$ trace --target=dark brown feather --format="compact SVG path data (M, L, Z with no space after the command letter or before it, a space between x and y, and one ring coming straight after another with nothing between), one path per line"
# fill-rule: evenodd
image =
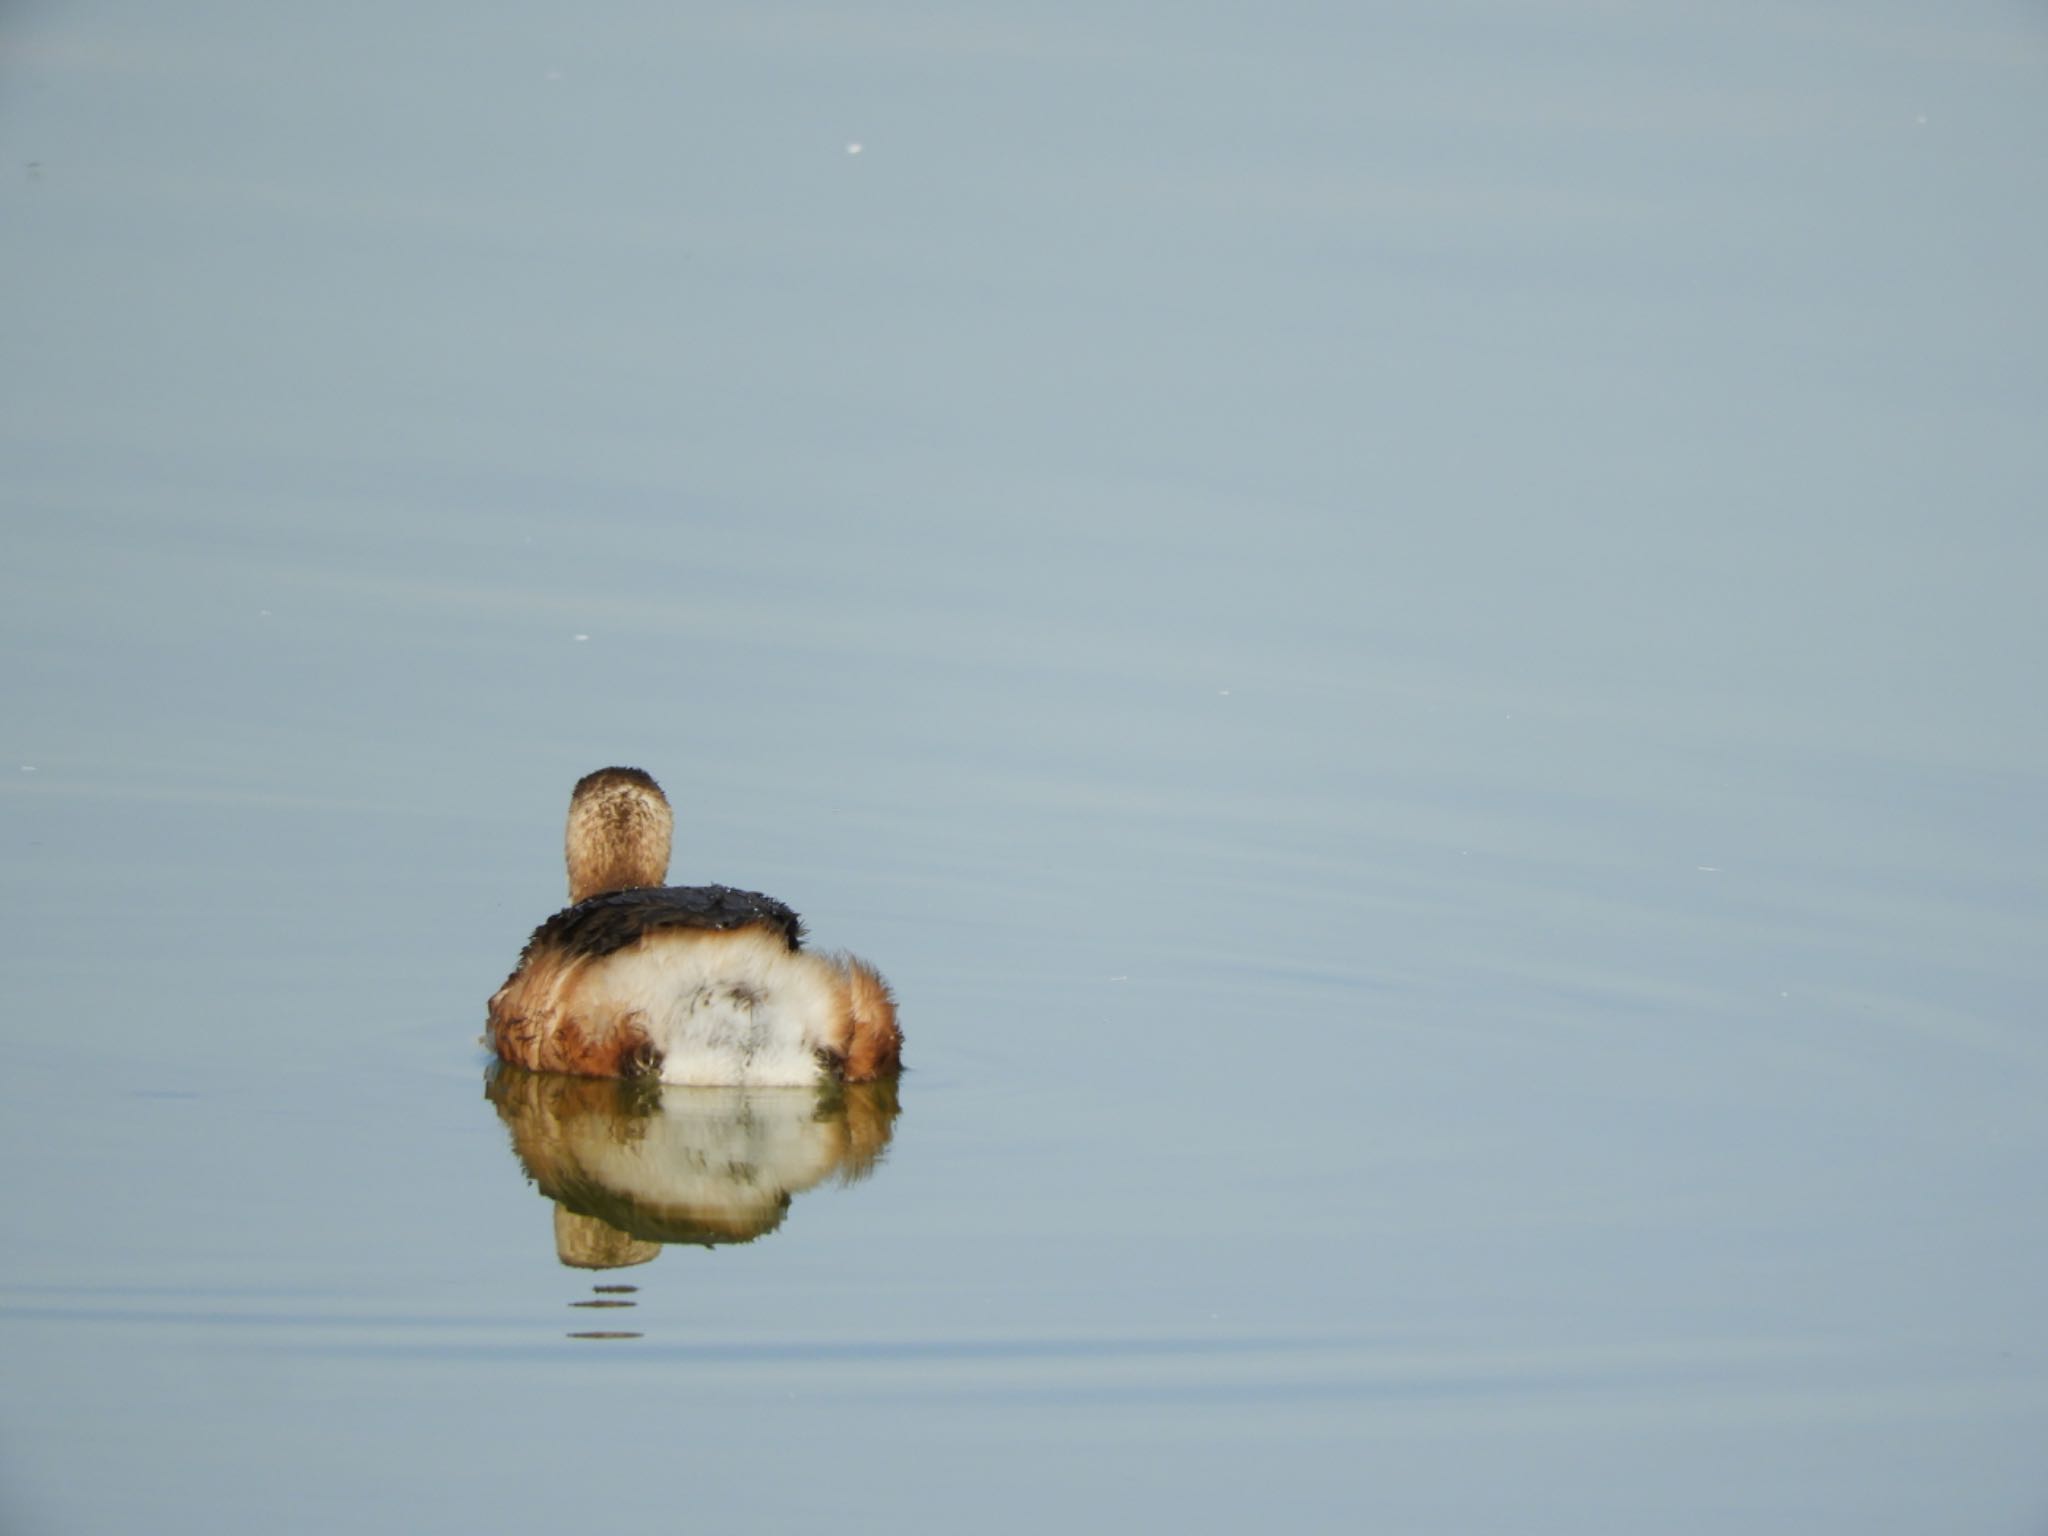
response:
M721 931L759 925L780 931L792 951L801 947L803 928L798 914L782 902L762 894L714 885L698 887L648 887L605 892L554 914L535 931L522 953L521 966L542 950L555 949L570 955L599 957L616 952L651 931L674 928Z

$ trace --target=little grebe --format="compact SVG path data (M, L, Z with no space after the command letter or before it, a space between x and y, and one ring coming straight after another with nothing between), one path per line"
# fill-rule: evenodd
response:
M676 1084L773 1086L881 1079L899 1072L902 1039L893 998L881 976L862 960L803 949L801 921L786 904L761 894L722 887L664 887L674 826L671 808L655 779L639 769L612 767L584 776L573 791L565 839L571 904L533 932L512 975L488 1003L489 1042L501 1058L530 1069L604 1077L652 1076Z

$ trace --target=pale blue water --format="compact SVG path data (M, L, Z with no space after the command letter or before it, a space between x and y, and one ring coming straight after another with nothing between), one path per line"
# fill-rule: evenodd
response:
M2037 1532L2048 1513L2048 1188L2042 582L2048 223L2031 189L2048 116L2048 33L2025 9L1441 7L1419 12L707 8L21 8L0 27L1 475L0 746L0 1528L10 1532L499 1530L679 1521L731 1528L1488 1532ZM679 805L677 877L768 889L892 978L910 1038L899 1107L487 1096L482 1003L561 892L559 817L575 776L611 761L653 770Z

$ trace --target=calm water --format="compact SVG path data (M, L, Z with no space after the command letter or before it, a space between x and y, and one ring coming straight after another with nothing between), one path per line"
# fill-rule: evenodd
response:
M1307 8L350 7L23 5L0 24L0 505L0 849L0 1529L16 1533L563 1529L679 1520L723 1529L1524 1532L2039 1532L2048 1518L2048 1088L2043 563L2048 25L2010 5L1627 8L1475 2L1367 18ZM895 1095L636 1093L494 1072L476 1043L485 999L561 892L559 818L575 776L612 761L653 770L679 805L677 877L769 889L895 982L914 1066Z

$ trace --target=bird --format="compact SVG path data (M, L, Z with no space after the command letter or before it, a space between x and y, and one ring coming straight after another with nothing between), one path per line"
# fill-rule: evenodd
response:
M488 1001L486 1040L500 1058L531 1070L703 1086L796 1086L893 1078L901 1071L902 1037L894 995L880 974L863 959L805 948L802 920L787 904L761 893L722 886L666 886L673 834L673 808L655 778L637 767L606 767L583 776L572 790L565 840L570 904L533 931L512 974Z

